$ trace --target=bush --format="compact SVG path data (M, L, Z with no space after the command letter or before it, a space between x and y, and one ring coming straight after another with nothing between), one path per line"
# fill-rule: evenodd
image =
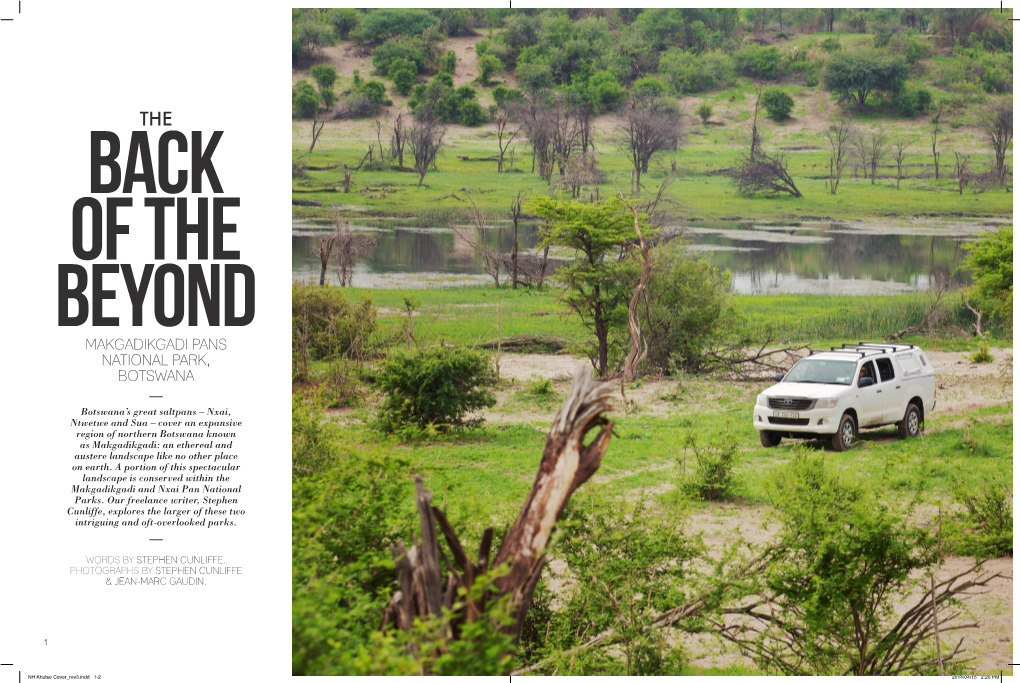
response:
M415 74L410 70L404 69L397 72L393 77L394 87L399 94L406 96L412 91L417 81Z
M794 100L789 94L778 88L771 88L763 91L761 102L768 116L773 119L779 121L787 119L794 106Z
M654 99L664 95L666 89L664 84L658 77L648 76L635 81L632 86L632 93L634 97L641 98L649 98Z
M392 77L393 69L408 68L413 68L415 75L425 70L425 55L420 41L411 38L389 39L374 50L372 56L372 62L377 74L388 74Z
M909 36L905 39L903 52L904 56L910 64L914 64L923 59L928 58L931 48L929 43L920 41L912 36Z
M553 77L551 69L548 64L519 64L516 70L516 76L523 87L527 90L534 90L554 87L555 83Z
M677 370L696 371L705 367L703 351L727 334L735 316L729 294L731 274L711 267L706 259L693 259L678 240L658 247L655 254L656 262L648 288L648 298L651 304L647 315L643 316L642 323L647 329L645 338L649 340L648 364L667 373Z
M1000 475L974 489L958 484L953 490L953 499L964 507L963 512L948 524L948 540L953 552L981 559L1013 555L1012 534L1013 523L1012 506L1012 482Z
M1004 321L1012 322L1013 266L1013 226L1002 226L995 232L985 233L979 240L963 245L968 254L961 268L971 271L974 282L968 293L981 311ZM1008 324L1007 329L1011 329L1012 325Z
M421 430L431 427L441 431L473 425L480 420L464 420L469 412L496 405L490 389L495 384L496 376L488 357L482 353L465 349L451 349L446 347L416 352L398 352L391 355L381 364L376 386L387 396L380 407L378 426L385 432L394 432L406 427Z
M358 28L360 21L360 13L355 9L349 8L331 9L327 16L340 38L346 40L351 32Z
M318 110L321 101L315 87L303 79L295 85L293 96L293 104L296 116L303 119L312 118Z
M716 501L731 497L733 484L733 469L736 463L737 446L735 441L727 440L719 447L699 447L694 431L690 431L683 440L684 454L680 461L681 473L678 487L684 495L697 500ZM693 460L687 456L689 450L693 456Z
M932 99L931 94L927 89L921 88L909 88L901 91L897 97L897 108L901 115L908 118L914 118L920 113L927 111L930 105Z
M367 341L376 328L376 309L370 297L363 296L357 304L352 304L340 288L329 287L293 286L292 291L292 344L294 377L307 376L307 366L308 362L340 357L356 357L361 354Z
M500 60L496 57L490 54L478 55L478 67L479 71L478 82L486 86L490 84L492 76L499 72L502 67Z
M841 43L837 37L829 36L822 41L819 46L822 51L828 54L841 51L843 49Z
M500 106L514 102L522 101L524 97L522 90L508 88L500 84L493 89L492 94L495 103Z
M978 364L994 362L994 358L990 353L989 345L987 341L982 341L979 345L979 349L970 356L971 361Z
M450 49L444 55L441 61L441 70L443 73L454 74L456 70L457 58L456 53Z
M781 51L775 46L762 46L755 43L734 52L735 65L739 71L753 78L759 77L770 81L776 77L782 58Z
M310 74L316 82L321 90L332 89L337 77L337 72L335 66L319 64L314 66L310 70Z
M703 101L696 109L696 114L703 120L703 125L707 125L708 120L711 116L713 112L712 106L707 102Z
M380 42L396 36L418 36L428 27L439 23L438 19L425 10L411 8L407 9L378 9L368 12L361 20L360 35L366 42Z
M462 102L460 109L460 116L462 125L472 127L481 125L487 122L486 112L478 102L473 100L467 100Z

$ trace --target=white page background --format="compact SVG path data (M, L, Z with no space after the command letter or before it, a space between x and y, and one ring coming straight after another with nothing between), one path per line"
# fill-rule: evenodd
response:
M0 16L15 18L0 25L0 227L4 234L0 382L3 388L0 463L0 664L0 683L27 679L27 675L102 675L102 681L280 680L290 675L290 449L288 407L290 240L289 192L290 114L287 93L289 7L229 3L48 2L24 0L17 15L17 2L0 2ZM121 290L105 314L121 316L120 327L57 327L57 263L80 263L71 250L71 210L76 199L90 195L90 131L111 129L121 138L124 165L131 131L142 130L140 111L172 111L171 128L185 133L225 131L213 158L226 197L240 197L240 208L227 210L227 221L239 226L225 241L256 274L255 320L246 327L160 327L147 302L144 328L133 327L121 275L103 280ZM228 408L243 424L235 441L246 514L234 528L75 528L66 511L72 501L70 468L76 445L71 421L84 408ZM116 369L101 366L99 353L84 349L89 337L223 337L229 350L208 355L212 366L195 371L196 382L118 383ZM108 587L102 577L69 575L70 565L85 566L85 555L219 555L244 573L235 577L210 577L202 587ZM122 213L132 232L120 238L117 263L152 264L151 213L142 207L143 192L134 192L134 207ZM158 134L168 128L153 127L149 140L155 157ZM170 168L188 168L188 155L180 154ZM167 259L172 262L176 251L169 239ZM213 196L207 180L201 196Z

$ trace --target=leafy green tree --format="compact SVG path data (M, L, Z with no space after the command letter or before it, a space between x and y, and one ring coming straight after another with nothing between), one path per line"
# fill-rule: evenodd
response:
M402 37L388 40L374 50L372 56L372 62L375 69L378 73L392 75L391 71L398 63L400 68L407 68L409 63L417 74L425 70L425 55L421 41L415 38Z
M340 39L347 40L351 32L357 29L360 23L361 14L356 9L350 8L341 8L337 9L331 9L327 14L327 19L333 26Z
M703 120L703 125L707 125L709 119L713 112L713 108L707 101L703 101L696 109L696 114Z
M636 266L630 258L622 261L618 258L624 242L637 238L632 219L621 200L614 198L595 203L577 203L540 196L531 200L530 209L548 223L540 249L550 245L574 250L578 258L572 264L559 269L554 277L564 287L563 300L595 335L595 343L586 350L599 375L605 377L609 370L610 354L610 337L614 327L625 325L627 303L638 275Z
M909 74L909 66L903 57L878 50L859 49L850 51L839 52L831 56L826 65L824 77L825 87L836 94L841 102L855 102L859 110L863 108L869 95L873 93L899 93Z
M969 254L961 268L971 271L974 282L970 293L980 310L1012 323L1013 273L1013 226L1001 226L997 231L985 233L978 241L963 245ZM1011 323L1005 327L1011 329Z
M294 25L292 31L292 59L295 64L306 59L313 58L322 48L335 44L335 37L332 27L327 24L318 21L311 17L305 17Z
M484 124L487 120L486 112L482 106L476 101L472 100L462 102L460 109L461 123L466 126L472 127Z
M794 106L794 100L789 94L778 88L769 88L763 92L761 104L765 109L768 116L773 119L779 121L788 118Z
M406 97L415 86L417 80L414 73L408 69L401 69L393 76L394 86L398 93Z
M782 62L782 55L776 46L764 46L756 44L751 44L735 52L734 58L737 69L743 73L753 78L759 78L772 81L777 75Z
M317 64L310 69L310 74L319 87L320 91L331 90L336 82L337 74L336 68L331 65Z

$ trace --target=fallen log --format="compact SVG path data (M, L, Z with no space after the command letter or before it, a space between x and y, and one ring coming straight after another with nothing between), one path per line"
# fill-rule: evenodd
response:
M475 162L492 161L497 161L499 160L498 156L493 156L481 158L471 158L466 155L456 155L456 157L462 161L471 161Z
M448 198L452 198L458 201L462 202L466 201L455 194L448 194L438 198L432 200L435 201L440 201Z
M537 335L522 335L504 338L501 341L495 340L475 345L475 348L490 350L494 350L498 346L503 349L528 348L537 346L546 347L552 347L558 350L565 350L570 344L569 340L554 335L546 334L539 334Z

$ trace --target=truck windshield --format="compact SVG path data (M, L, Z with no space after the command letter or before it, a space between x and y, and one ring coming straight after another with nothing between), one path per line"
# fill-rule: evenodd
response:
M853 379L856 365L855 361L844 361L813 359L808 359L799 361L781 381L786 382L813 383L850 385Z

